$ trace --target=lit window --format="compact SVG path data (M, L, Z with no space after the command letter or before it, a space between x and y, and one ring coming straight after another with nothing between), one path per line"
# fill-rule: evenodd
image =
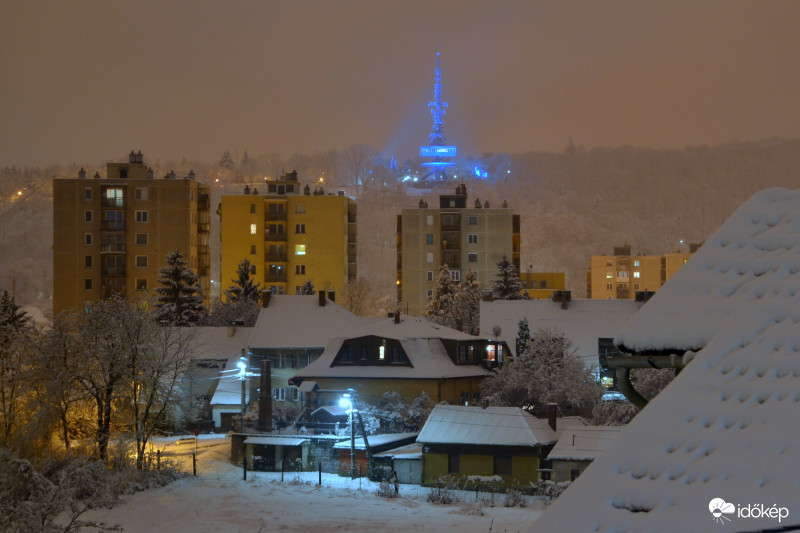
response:
M304 244L298 244L296 245L295 246L295 255L305 255L306 253L306 245Z
M148 222L148 211L136 211L135 214L135 219L137 223L144 223Z
M471 244L477 244L478 242L478 235L476 234L468 234L468 243Z
M433 263L434 261L434 255L432 252L428 252L426 255L426 262L429 263Z
M257 232L257 224L253 223L254 224L250 224L250 233L251 235L255 235Z
M634 276L632 277L636 278L640 278L640 272L638 271L634 271Z
M380 360L384 360L385 358L385 346L381 345L379 348L379 358Z
M495 345L491 344L488 344L486 348L487 356L487 360L490 361L495 361L496 357L495 352Z
M632 266L636 267L639 267L640 265L640 260L634 260L634 265Z
M136 256L135 260L137 269L138 268L147 268L148 266L148 256L144 255L146 256Z
M607 272L606 275L606 279L613 279L613 273L611 272Z

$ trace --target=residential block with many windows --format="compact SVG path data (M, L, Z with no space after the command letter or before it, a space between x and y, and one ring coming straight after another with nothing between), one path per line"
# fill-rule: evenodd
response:
M449 266L451 279L459 283L470 267L475 272L482 287L488 290L497 273L497 263L504 254L512 260L519 271L520 249L520 218L506 204L498 208L490 208L488 202L481 204L477 198L473 207L467 207L467 190L465 185L458 185L454 194L441 194L439 208L429 208L426 202L420 201L418 209L403 209L397 219L397 296L403 308L410 315L421 316L433 291L438 271L442 263Z
M172 171L162 179L156 179L152 170L145 165L141 152L131 152L127 162L112 162L107 164L107 175L87 179L82 168L77 178L55 178L53 182L53 209L54 217L53 250L54 279L53 308L54 314L115 294L131 299L144 299L152 296L157 283L159 269L170 251L177 248L185 255L189 266L199 277L202 294L207 306L210 283L210 192L208 186L195 181L193 171L186 178L177 178Z
M281 179L265 182L265 194L246 186L243 195L223 195L218 212L221 218L221 283L223 291L237 278L237 266L246 257L254 268L251 278L275 294L295 294L306 281L311 280L316 290L342 291L347 281L356 277L356 227L357 207L355 201L341 194L331 195L299 184L296 171L284 175Z
M593 256L588 260L587 275L587 297L598 299L636 299L636 292L655 292L674 275L701 245L692 243L688 253L682 252L670 253L659 256L651 255L631 255L629 245L614 247L614 254L606 256Z

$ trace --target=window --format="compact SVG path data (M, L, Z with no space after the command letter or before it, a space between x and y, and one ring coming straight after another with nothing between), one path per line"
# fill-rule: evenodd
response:
M146 233L136 233L135 236L135 241L136 245L141 246L146 246L148 243L148 234Z
M285 401L286 399L286 389L282 387L278 388L274 387L272 389L272 393L273 399L277 400L278 401Z
M86 233L85 236L85 244L87 245L91 245L92 243L92 234L90 233Z
M427 281L433 281L433 271L427 271L426 276Z
M478 242L478 235L476 234L468 234L468 244L477 244Z
M257 245L253 244L252 244L250 248L250 253L251 255L255 255L257 253L256 251Z
M458 362L463 363L467 362L467 350L466 352L467 346L465 345L461 345L459 346L458 355Z
M92 268L93 264L93 257L89 255L90 256L85 256L85 268Z
M460 219L459 215L453 214L446 214L442 216L442 226L450 228L458 228L460 225Z
M292 399L292 401L300 401L300 392L298 388L296 387L291 387Z
M468 225L477 225L478 222L477 221L478 217L476 216L468 216Z
M634 283L634 290L639 290L640 286L637 282L635 285Z
M614 264L610 260L606 262L606 266L609 267L610 267Z
M546 280L542 280L540 283L540 288L542 289L546 289L547 287L547 282Z
M120 187L109 187L103 190L103 205L109 207L124 207L124 190Z
M638 271L634 271L634 276L632 277L636 278L640 278L640 272Z
M487 360L490 361L494 361L496 360L496 356L495 351L496 346L492 344L488 344L486 348L487 356Z
M144 223L148 222L148 211L136 211L135 214L135 221L138 223Z
M575 481L576 478L580 476L581 470L578 468L570 468L569 473L570 477L570 481Z
M426 223L428 226L432 226L433 224L433 216L431 215L427 215L426 219Z
M427 254L426 252L426 262L429 263L433 263L434 261L434 255L432 252L428 252Z
M92 279L85 279L84 282L84 290L92 290Z
M128 169L124 167L119 169L119 177L122 179L126 179L128 176Z
M135 282L136 291L147 291L147 280L145 279L136 279Z
M477 263L478 261L478 254L476 253L468 253L468 259L467 259L469 263Z
M433 234L426 234L426 244L428 245L432 245L433 243Z
M256 275L257 271L257 266L255 265L251 265L251 273L254 277Z
M86 187L84 191L84 196L85 200L91 200L92 198L92 190L90 187Z
M93 216L93 212L90 210L86 210L84 213L84 218L85 222L90 223L92 222Z
M250 205L250 213L252 214L256 213L256 204L252 203Z
M347 345L343 353L341 361L345 363L352 363L353 361L353 346L349 345Z
M640 260L636 259L638 260L634 260L633 265L635 267L639 267L640 265Z
M137 269L138 268L147 268L148 266L148 256L144 255L140 255L135 257L135 261Z
M295 224L294 227L294 232L297 233L305 233L306 231L306 225L304 224Z
M494 475L512 475L512 462L510 456L494 456Z
M295 273L297 275L305 275L306 272L305 265L302 265L298 264L297 266L296 264Z
M607 272L606 275L606 279L613 279L613 272Z
M450 270L449 273L451 280L455 282L460 282L460 270Z
M295 246L295 255L305 255L306 253L306 245L302 244L298 244L296 245Z
M456 474L460 473L460 455L456 454L448 454L448 473L452 474Z
M617 274L618 277L623 277L625 278L629 277L629 272L627 271L618 271Z
M361 348L361 360L363 361L367 360L367 347L366 345L362 345Z
M383 345L379 346L379 358L380 360L384 360L385 358L385 347L386 346Z
M402 363L403 361L399 346L393 346L392 349L392 362L395 363Z
M613 284L609 283L607 284L606 285L606 289L609 290L613 290Z
M305 208L305 204L301 203L297 203L299 204L295 204L295 213L302 214L306 213Z
M136 187L135 192L135 199L144 201L148 200L149 196L147 187Z
M433 291L431 290L427 290L426 293L426 297L429 301L432 297Z

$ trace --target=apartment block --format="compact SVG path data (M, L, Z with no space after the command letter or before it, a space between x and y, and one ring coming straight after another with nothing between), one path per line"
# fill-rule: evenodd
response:
M237 266L246 257L254 267L253 279L275 294L295 294L306 281L311 280L316 290L342 291L347 282L357 276L356 255L356 233L357 206L355 201L341 194L326 194L323 189L314 190L298 181L296 171L284 175L281 179L265 182L262 191L246 186L242 195L223 195L218 213L221 218L221 287L223 292L237 276Z
M497 272L496 264L504 254L512 260L519 271L520 247L520 217L512 212L505 202L502 207L491 208L488 202L481 203L477 198L471 208L467 206L467 189L465 185L458 185L454 194L439 195L439 208L429 208L426 202L421 200L417 209L403 209L397 219L397 297L405 311L410 315L421 316L433 291L438 270L443 263L449 266L451 279L459 283L468 269L474 270L483 288L488 289Z
M614 247L614 255L593 256L589 259L587 267L587 297L598 299L636 299L636 292L655 292L673 276L703 243L692 243L688 253L683 252L669 253L662 255L631 255L629 245Z
M147 166L141 153L131 152L127 162L108 162L105 178L97 174L89 179L82 168L77 178L55 178L53 182L53 212L54 216L53 247L54 283L53 309L55 314L116 294L129 299L146 299L153 296L160 269L168 252L176 248L185 254L189 267L198 275L205 305L209 305L210 281L210 187L195 181L193 171L188 176L179 178L172 171L162 178L156 178L152 169Z

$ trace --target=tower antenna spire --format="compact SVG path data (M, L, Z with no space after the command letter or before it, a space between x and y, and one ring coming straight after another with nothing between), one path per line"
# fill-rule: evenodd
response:
M450 181L445 168L456 165L453 160L457 152L456 146L447 145L444 136L444 118L449 104L442 99L442 82L440 52L437 46L436 55L436 64L434 74L434 87L433 100L429 102L428 106L433 122L428 145L420 147L420 157L429 159L422 163L423 168L428 166L431 170L424 176L423 180L432 181Z

